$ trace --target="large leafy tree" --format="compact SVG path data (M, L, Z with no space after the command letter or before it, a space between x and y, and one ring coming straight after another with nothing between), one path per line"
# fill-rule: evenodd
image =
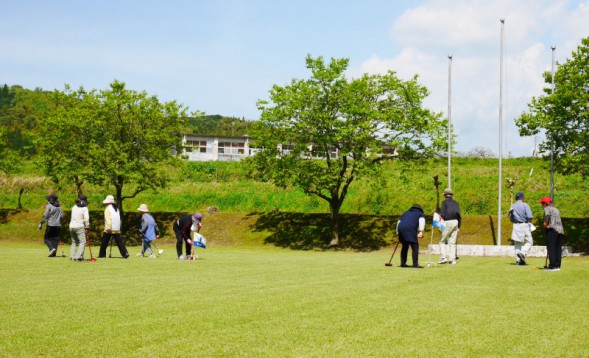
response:
M270 181L282 187L297 186L309 195L317 196L329 203L333 228L332 246L339 242L339 214L351 184L358 178L372 175L379 171L379 162L389 159L407 160L434 155L445 145L445 122L441 116L423 107L422 101L428 94L427 89L419 84L416 76L406 82L391 71L384 75L365 75L355 79L347 79L344 73L349 63L349 59L333 59L326 64L322 57L313 58L309 55L306 59L307 68L311 71L311 78L304 80L293 79L289 85L271 87L269 101L263 100L258 102L263 127L255 136L258 147L263 149L250 159L251 173L258 178Z
M53 109L51 101L51 92L37 88L34 90L29 90L16 85L9 88L5 84L0 91L0 127L4 128L7 134L7 146L17 152L20 156L27 157L35 154L36 150L33 141L34 135L36 134L40 120L46 117L47 113Z
M85 180L95 183L111 185L115 188L115 198L121 209L125 199L134 197L145 190L165 187L168 178L161 164L177 160L173 154L175 149L181 147L181 133L186 127L188 117L185 108L174 101L162 103L157 97L148 95L145 91L139 92L126 88L124 83L115 80L107 90L86 92L83 88L73 91L67 87L64 91L55 91L54 98L57 108L42 124L38 142L43 150L43 163L47 174L56 181L63 180L76 184L79 192Z
M9 137L7 132L4 128L0 127L0 174L8 175L12 172L18 167L19 161L18 153L12 149L9 145Z
M583 39L578 47L567 61L557 67L554 78L554 93L552 89L552 72L544 72L543 75L546 85L543 96L534 97L528 105L528 111L522 114L516 121L520 135L534 135L544 131L547 138L540 145L540 150L547 154L553 149L556 170L565 174L578 172L584 177L589 177L589 37Z

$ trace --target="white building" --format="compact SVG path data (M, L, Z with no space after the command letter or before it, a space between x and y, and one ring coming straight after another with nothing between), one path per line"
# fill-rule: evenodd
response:
M225 136L211 135L185 134L182 140L183 149L181 154L186 157L188 161L239 161L258 152L258 148L253 147L249 136ZM278 146L283 156L286 155L293 149L293 144L283 144ZM381 155L395 156L396 152L388 146L384 146ZM332 148L329 154L332 159L338 158L339 154L337 148ZM309 152L313 153L313 146L309 144Z
M255 153L255 149L250 148L250 141L249 136L234 136L236 137L209 135L185 134L182 141L183 146L182 155L187 157L188 161L239 161Z

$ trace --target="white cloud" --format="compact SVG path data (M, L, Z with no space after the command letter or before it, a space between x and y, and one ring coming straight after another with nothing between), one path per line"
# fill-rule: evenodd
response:
M422 82L432 92L426 103L432 110L447 112L448 104L448 54L452 54L452 121L458 136L456 150L465 151L476 146L483 146L498 152L500 69L499 63L501 19L505 19L504 117L504 152L518 156L531 154L534 138L520 138L513 122L526 108L531 98L542 94L543 83L542 72L551 70L551 43L557 44L560 62L564 62L583 37L589 35L589 3L583 2L532 0L521 1L499 0L456 1L432 0L406 11L391 26L391 40L402 49L392 58L381 58L377 53L362 62L359 69L350 72L384 73L391 68L405 78L418 73Z

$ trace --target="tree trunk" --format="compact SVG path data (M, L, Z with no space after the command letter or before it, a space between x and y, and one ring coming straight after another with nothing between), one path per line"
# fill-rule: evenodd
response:
M21 199L23 194L25 190L26 189L22 188L19 190L19 194L17 206L17 210L19 210L19 211L23 209Z
M77 193L78 197L82 195L83 195L82 189L82 185L85 183L82 181L78 179L80 178L76 175L74 175L73 179L76 186Z
M122 185L116 185L116 200L118 207L121 220L121 233L125 232L126 230L127 223L125 218L123 206L122 189Z
M339 243L339 214L340 206L337 199L334 199L330 204L332 224L332 240L331 240L329 245L332 246L337 246Z

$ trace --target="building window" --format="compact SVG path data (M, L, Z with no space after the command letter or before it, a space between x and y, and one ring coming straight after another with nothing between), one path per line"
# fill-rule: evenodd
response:
M187 140L185 143L186 151L189 152L196 151L202 153L206 153L210 151L208 150L207 149L207 141Z
M242 142L219 142L218 147L218 154L237 155L244 155L245 153L245 144Z
M294 151L295 145L291 144L282 144L282 155L288 155L293 149Z

